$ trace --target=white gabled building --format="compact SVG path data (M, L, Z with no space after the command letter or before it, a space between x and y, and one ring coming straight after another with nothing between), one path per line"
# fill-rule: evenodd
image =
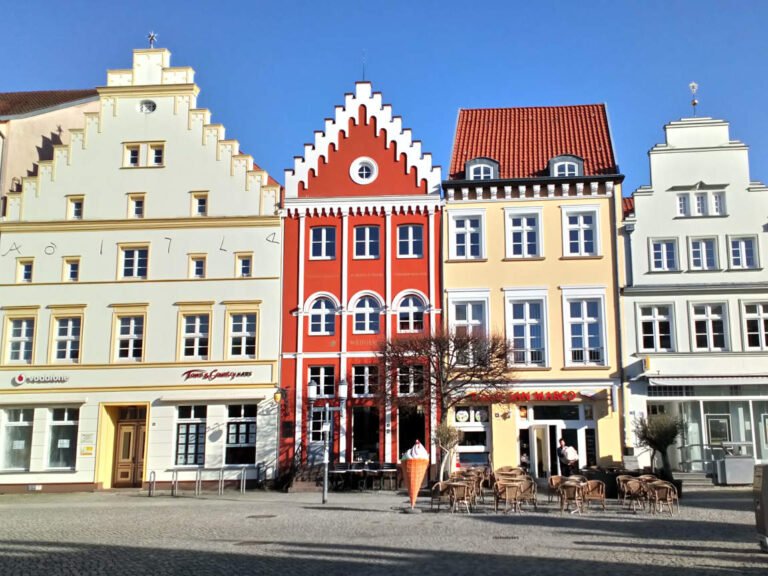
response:
M756 461L768 462L768 201L768 187L750 180L747 145L730 139L728 122L707 118L688 118L665 125L666 141L650 150L651 185L641 187L634 192L634 205L626 205L622 232L627 240L628 272L624 296L626 359L629 398L626 417L627 438L633 438L633 421L642 414L671 413L683 417L685 430L670 458L678 470L712 472L712 459L727 453L753 456ZM649 464L648 452L642 454L641 463Z
M277 446L276 390L279 341L281 231L276 209L280 186L239 150L238 141L225 139L224 127L210 122L210 111L197 108L198 90L191 67L170 67L170 53L164 49L134 50L132 69L108 71L107 86L98 89L98 111L83 114L82 129L71 130L69 144L54 147L53 160L40 163L37 176L24 178L21 189L7 194L7 209L0 228L0 491L39 489L91 489L145 485L154 471L159 485L170 482L176 469L181 482L194 482L199 470L204 481L217 479L221 468L228 479L268 477L274 469Z

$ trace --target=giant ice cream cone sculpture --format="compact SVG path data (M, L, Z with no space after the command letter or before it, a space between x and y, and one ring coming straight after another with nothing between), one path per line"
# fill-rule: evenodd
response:
M415 445L403 455L402 460L409 497L412 510L414 507L429 464L429 453L417 439Z

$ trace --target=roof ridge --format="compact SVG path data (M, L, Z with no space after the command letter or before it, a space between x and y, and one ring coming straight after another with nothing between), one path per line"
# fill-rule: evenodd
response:
M605 107L607 103L601 102L596 102L594 103L560 105L549 105L527 106L488 107L470 108L459 108L459 112L466 111L486 111L509 110L520 110L529 109L533 110L540 109L576 108L583 107Z

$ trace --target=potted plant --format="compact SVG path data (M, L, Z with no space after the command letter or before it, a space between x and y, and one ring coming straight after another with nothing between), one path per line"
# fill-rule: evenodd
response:
M684 427L683 421L680 417L667 414L658 414L647 417L641 416L635 423L635 432L639 445L652 449L651 459L652 467L655 462L655 456L657 452L661 454L662 467L658 474L661 479L672 482L676 487L680 496L682 491L682 481L675 480L672 471L668 453L668 449L675 444L678 437L682 434Z

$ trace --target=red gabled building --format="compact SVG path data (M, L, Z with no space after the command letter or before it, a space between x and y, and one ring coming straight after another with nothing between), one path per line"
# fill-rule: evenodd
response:
M339 409L331 413L331 461L369 460L392 463L418 439L428 447L438 416L432 406L398 406L396 395L407 390L409 377L403 373L393 391L394 398L381 396L380 377L376 365L376 353L382 340L406 333L434 333L441 325L440 245L441 231L440 171L398 118L367 82L359 82L322 130L315 133L314 144L305 145L304 156L295 158L294 170L287 170L282 210L284 229L281 387L285 390L281 419L280 459L283 470L298 455L302 462L319 462L322 449L322 427L326 404ZM419 378L414 372L411 383Z

